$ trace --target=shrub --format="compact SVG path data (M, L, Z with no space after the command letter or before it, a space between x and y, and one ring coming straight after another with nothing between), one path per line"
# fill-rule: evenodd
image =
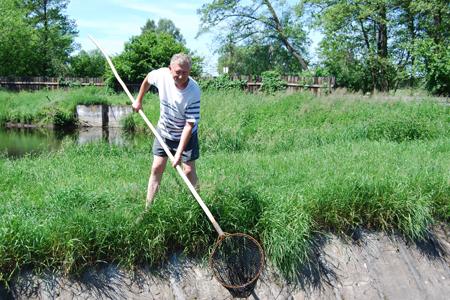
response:
M56 127L70 127L75 125L76 121L75 115L72 113L65 112L60 110L56 110L53 115L53 125Z
M246 82L243 80L232 80L229 75L224 74L214 78L201 80L199 81L200 87L204 90L242 90L246 86Z
M284 80L281 79L281 75L276 71L267 71L262 73L262 82L261 91L266 92L264 93L272 94L277 91L283 90L286 88L287 84Z
M122 126L123 126L123 130L127 132L134 132L136 128L136 123L134 119L133 115L129 115L127 116L121 120Z

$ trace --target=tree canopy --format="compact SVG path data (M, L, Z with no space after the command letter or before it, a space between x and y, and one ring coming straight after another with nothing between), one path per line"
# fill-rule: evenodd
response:
M201 26L199 34L215 29L220 25L220 29L216 31L220 42L223 46L230 39L238 45L248 45L257 38L260 40L262 45L267 45L276 44L288 51L298 62L303 69L308 69L308 63L306 57L306 49L309 43L302 19L303 10L301 5L291 5L287 1L277 0L253 0L249 1L233 0L215 0L210 3L204 4L198 11L201 18Z
M335 74L338 84L356 90L371 91L375 90L386 91L407 85L414 86L419 82L423 81L428 90L437 94L450 94L449 86L450 78L449 66L450 62L449 37L450 20L448 3L443 0L376 0L366 1L360 0L346 1L324 0L309 0L308 3L312 9L317 27L324 34L324 38L320 45L320 53L321 63L331 74Z
M64 12L69 1L65 0L28 0L19 2L14 0L1 0L0 5L0 75L41 76L54 76L64 72L70 55L77 46L73 41L77 33L75 23L67 17Z
M157 33L151 30L147 30L138 36L134 36L125 44L125 48L123 52L117 56L113 58L114 65L124 81L134 83L141 82L150 70L168 66L173 55L181 52L189 54L190 51L181 43L168 33ZM201 59L193 56L192 76L197 76L201 74ZM106 73L107 82L109 86L115 86L115 78L109 68Z
M34 58L33 47L37 39L33 31L33 27L28 23L25 17L26 13L25 9L17 6L15 0L2 0L0 3L0 76L29 75L32 73L29 66L32 56Z
M161 18L163 19L159 19L158 24L156 25L154 20L150 19L148 19L146 23L141 29L142 33L146 32L147 31L152 31L156 33L165 33L170 35L177 41L183 44L186 44L185 40L180 31L170 19Z
M106 68L106 62L102 54L99 50L93 50L88 52L82 49L77 55L73 56L70 60L69 75L75 77L102 77L105 72Z
M319 60L313 67L313 73L317 70L323 73L335 76L338 85L357 91L371 92L375 90L385 92L402 87L425 87L434 94L443 95L450 95L450 47L449 43L450 17L450 8L446 0L354 0L350 1L332 0L302 0L296 1L274 0L214 0L203 5L198 11L201 18L201 26L199 34L208 31L215 33L218 45L217 50L220 56L218 66L219 74L225 66L230 73L245 74L260 74L267 70L275 70L285 74L296 73L309 67L307 47L308 46L307 31L313 28L323 34L323 38L318 47Z

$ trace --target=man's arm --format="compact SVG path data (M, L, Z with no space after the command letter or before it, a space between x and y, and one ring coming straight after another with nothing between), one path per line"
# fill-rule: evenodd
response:
M174 161L172 162L172 166L175 167L180 164L181 160L182 154L188 143L190 139L192 134L192 130L194 126L194 122L186 122L185 126L184 126L180 140L180 142L174 157Z
M141 109L142 109L142 103L145 93L149 90L150 86L149 82L148 81L148 76L150 75L147 75L143 81L140 87L139 93L136 99L136 100L132 105L133 109L137 112Z

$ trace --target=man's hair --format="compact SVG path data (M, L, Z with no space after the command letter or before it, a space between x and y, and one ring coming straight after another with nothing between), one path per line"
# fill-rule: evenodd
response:
M190 69L192 65L192 61L189 55L182 53L176 53L178 54L174 54L171 59L170 64L171 65L175 63L179 64L180 65L185 65L185 64L189 66Z

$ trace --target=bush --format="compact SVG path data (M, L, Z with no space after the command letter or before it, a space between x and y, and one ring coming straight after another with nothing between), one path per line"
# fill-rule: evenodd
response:
M201 80L199 82L200 87L204 90L242 90L246 86L246 82L243 80L232 80L229 75L224 74L214 78Z
M277 91L283 90L286 88L287 84L284 80L281 79L281 75L276 71L267 71L262 73L262 82L261 91L266 92L264 93L272 94Z
M71 127L75 125L76 123L76 118L74 114L74 113L65 112L57 109L54 113L53 118L53 125L56 127Z
M136 129L136 123L134 119L133 115L129 115L122 119L121 121L123 128L124 131L129 132L134 132Z

